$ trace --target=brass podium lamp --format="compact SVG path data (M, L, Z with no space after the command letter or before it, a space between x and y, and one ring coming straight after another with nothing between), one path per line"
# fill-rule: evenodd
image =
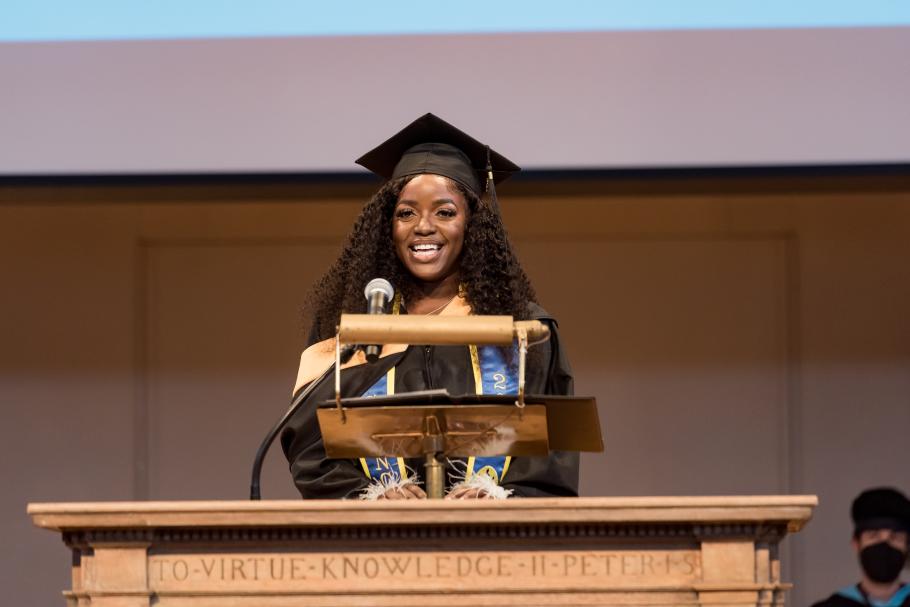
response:
M327 456L333 458L390 457L423 457L425 461L427 493L430 498L443 498L445 485L443 457L525 456L546 456L552 450L601 452L603 445L595 398L525 394L525 364L529 346L549 339L549 328L539 321L515 321L509 316L393 316L344 314L341 318L336 342L335 399L321 404L317 413ZM340 352L344 344L477 345L511 346L517 339L519 352L518 393L514 395L450 395L444 390L405 393L387 396L342 398L340 377Z

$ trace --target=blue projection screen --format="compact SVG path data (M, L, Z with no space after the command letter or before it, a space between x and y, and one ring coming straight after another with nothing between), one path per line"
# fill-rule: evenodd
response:
M484 139L527 168L602 168L887 163L910 161L910 3L902 1L853 3L693 1L593 2L332 3L268 0L255 3L203 0L43 2L19 0L0 8L0 171L1 175L240 172L326 172L359 170L352 160L418 115L430 110Z

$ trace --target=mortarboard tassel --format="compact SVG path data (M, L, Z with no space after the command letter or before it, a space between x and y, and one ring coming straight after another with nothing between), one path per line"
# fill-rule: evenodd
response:
M488 204L492 210L498 214L500 211L496 192L491 159L491 153L490 146L486 144L486 179L484 189L484 196L486 204Z

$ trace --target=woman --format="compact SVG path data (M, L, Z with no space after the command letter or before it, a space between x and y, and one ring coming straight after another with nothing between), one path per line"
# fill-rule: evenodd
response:
M526 384L527 393L572 394L572 376L560 347L555 322L536 304L534 292L511 247L498 210L494 184L520 169L508 160L436 116L428 113L356 162L389 180L362 210L338 259L313 289L306 306L314 321L308 347L302 355L295 394L320 374L334 360L334 332L341 312L364 313L366 306L362 288L374 277L387 278L397 289L392 313L427 315L505 314L520 319L539 319L550 324L552 339L530 351ZM343 396L389 394L443 388L451 394L486 393L516 393L516 355L500 348L468 346L385 346L377 362L368 364L360 351L341 370ZM298 489L305 498L423 499L427 497L420 484L422 461L371 457L358 461L326 459L315 413L316 404L334 397L333 381L318 386L281 436L282 444ZM578 454L556 452L545 458L472 458L450 461L448 499L462 499L531 496L577 495Z

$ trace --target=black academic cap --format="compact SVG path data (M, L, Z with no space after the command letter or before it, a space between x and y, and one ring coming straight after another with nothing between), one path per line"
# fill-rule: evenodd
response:
M428 173L448 177L468 188L480 197L493 187L487 183L488 175L492 174L492 184L499 183L521 169L517 165L467 134L431 113L427 113L405 127L386 141L357 159L356 163L388 180L406 176Z
M862 492L852 503L851 514L857 534L865 530L878 529L888 529L910 531L910 500L902 493L896 489L884 487L871 489Z

